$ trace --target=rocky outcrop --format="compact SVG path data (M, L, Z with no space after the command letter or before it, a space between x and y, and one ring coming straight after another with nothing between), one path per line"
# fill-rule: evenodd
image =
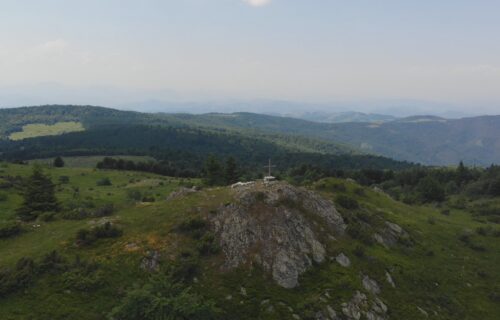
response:
M385 221L385 226L380 232L373 235L374 240L385 247L388 248L395 246L400 241L405 239L409 239L409 234L400 226L394 223L388 222L390 221Z
M350 320L368 319L369 320L382 320L386 319L386 315L388 310L387 306L378 298L373 299L375 300L370 301L366 295L358 291L357 291L349 302L342 303L342 312L345 317Z
M198 189L197 187L187 188L183 187L171 193L170 194L166 199L168 201L184 197L190 194L194 193L198 191Z
M219 208L217 214L210 217L211 223L225 255L224 268L231 269L243 264L258 263L266 270L272 273L273 279L280 285L286 288L292 288L298 285L298 277L315 263L322 263L325 258L325 244L329 236L340 236L344 233L346 226L342 217L337 211L333 203L306 189L298 188L282 182L258 183L250 185L233 188L235 202Z

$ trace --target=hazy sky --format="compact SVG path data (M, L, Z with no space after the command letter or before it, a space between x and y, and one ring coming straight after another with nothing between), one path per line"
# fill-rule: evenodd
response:
M184 97L210 97L252 99L256 98L323 102L345 100L409 99L440 102L460 106L500 106L500 1L469 0L158 0L0 0L0 97L18 94L21 88L31 88L39 84L53 83L72 88L107 87L133 92L148 92L150 99L165 98L165 92ZM85 94L80 94L78 103L85 103ZM87 88L90 101L92 94Z

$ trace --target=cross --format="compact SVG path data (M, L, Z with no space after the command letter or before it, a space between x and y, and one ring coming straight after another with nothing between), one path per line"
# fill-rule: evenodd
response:
M268 168L268 176L271 176L271 170L273 167L277 167L275 165L271 165L271 159L269 159L269 162L267 166L264 167Z

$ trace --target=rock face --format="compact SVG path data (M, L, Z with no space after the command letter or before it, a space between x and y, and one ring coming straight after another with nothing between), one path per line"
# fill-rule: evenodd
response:
M332 202L324 199L313 192L281 182L259 183L238 187L234 189L235 202L220 208L216 215L210 217L211 223L218 237L225 256L224 268L229 269L234 268L242 264L256 263L261 265L264 269L271 272L274 280L280 285L286 288L292 288L298 286L298 276L314 263L322 263L325 258L325 243L322 239L332 235L340 236L344 233L346 226L342 217L335 208Z
M385 221L385 227L381 233L374 234L373 237L377 242L387 248L393 247L402 239L408 239L409 235L402 227L394 223L388 222L390 221Z
M385 320L388 309L386 305L378 298L376 298L370 302L370 301L366 295L357 291L354 295L350 301L342 304L342 312L345 317L350 320L358 320L362 319L375 320Z

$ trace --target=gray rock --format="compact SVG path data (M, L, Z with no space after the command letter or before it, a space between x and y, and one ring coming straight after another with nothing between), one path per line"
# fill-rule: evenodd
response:
M274 182L270 184L256 183L246 188L237 188L233 190L236 201L226 206L220 207L216 215L210 217L211 224L218 238L225 257L224 269L232 269L244 263L258 263L266 270L271 272L274 280L281 286L287 288L295 288L298 284L298 277L315 263L320 263L324 261L326 252L325 248L317 236L319 227L325 228L325 232L340 235L344 234L346 226L342 217L335 208L332 202L324 199L312 192L305 189L295 187L283 182ZM323 221L323 225L316 227L309 218L312 214Z
M158 251L149 251L145 257L143 259L141 263L141 268L149 272L155 272L159 271L160 263L159 264L160 256L160 255Z
M365 319L374 320L385 320L388 309L386 305L378 298L371 301L371 307L369 298L364 294L357 291L354 295L349 302L342 303L342 312L345 317L341 319L353 320ZM329 318L336 320L340 319L335 313L335 316Z
M396 287L395 283L390 273L386 271L385 276L386 274L386 280L393 288L397 288Z
M380 288L375 280L372 279L365 275L362 280L363 287L369 292L376 295L380 293Z
M241 286L240 291L241 295L246 296L247 296L247 293L246 288L242 287Z
M331 306L327 306L327 310L328 316L329 316L331 320L335 320L339 319L336 312Z
M170 194L167 198L166 200L168 201L184 197L190 194L194 193L198 191L198 188L195 187L191 188L187 188L183 187L171 193Z
M405 239L409 238L409 234L400 226L394 223L388 222L390 221L385 221L385 228L381 230L381 232L374 234L373 237L375 241L387 248L395 246L401 239Z
M424 316L426 317L424 318L428 318L428 313L422 308L418 306L417 307L418 311Z
M340 253L335 259L341 266L345 267L349 267L351 264L350 260L344 253Z

